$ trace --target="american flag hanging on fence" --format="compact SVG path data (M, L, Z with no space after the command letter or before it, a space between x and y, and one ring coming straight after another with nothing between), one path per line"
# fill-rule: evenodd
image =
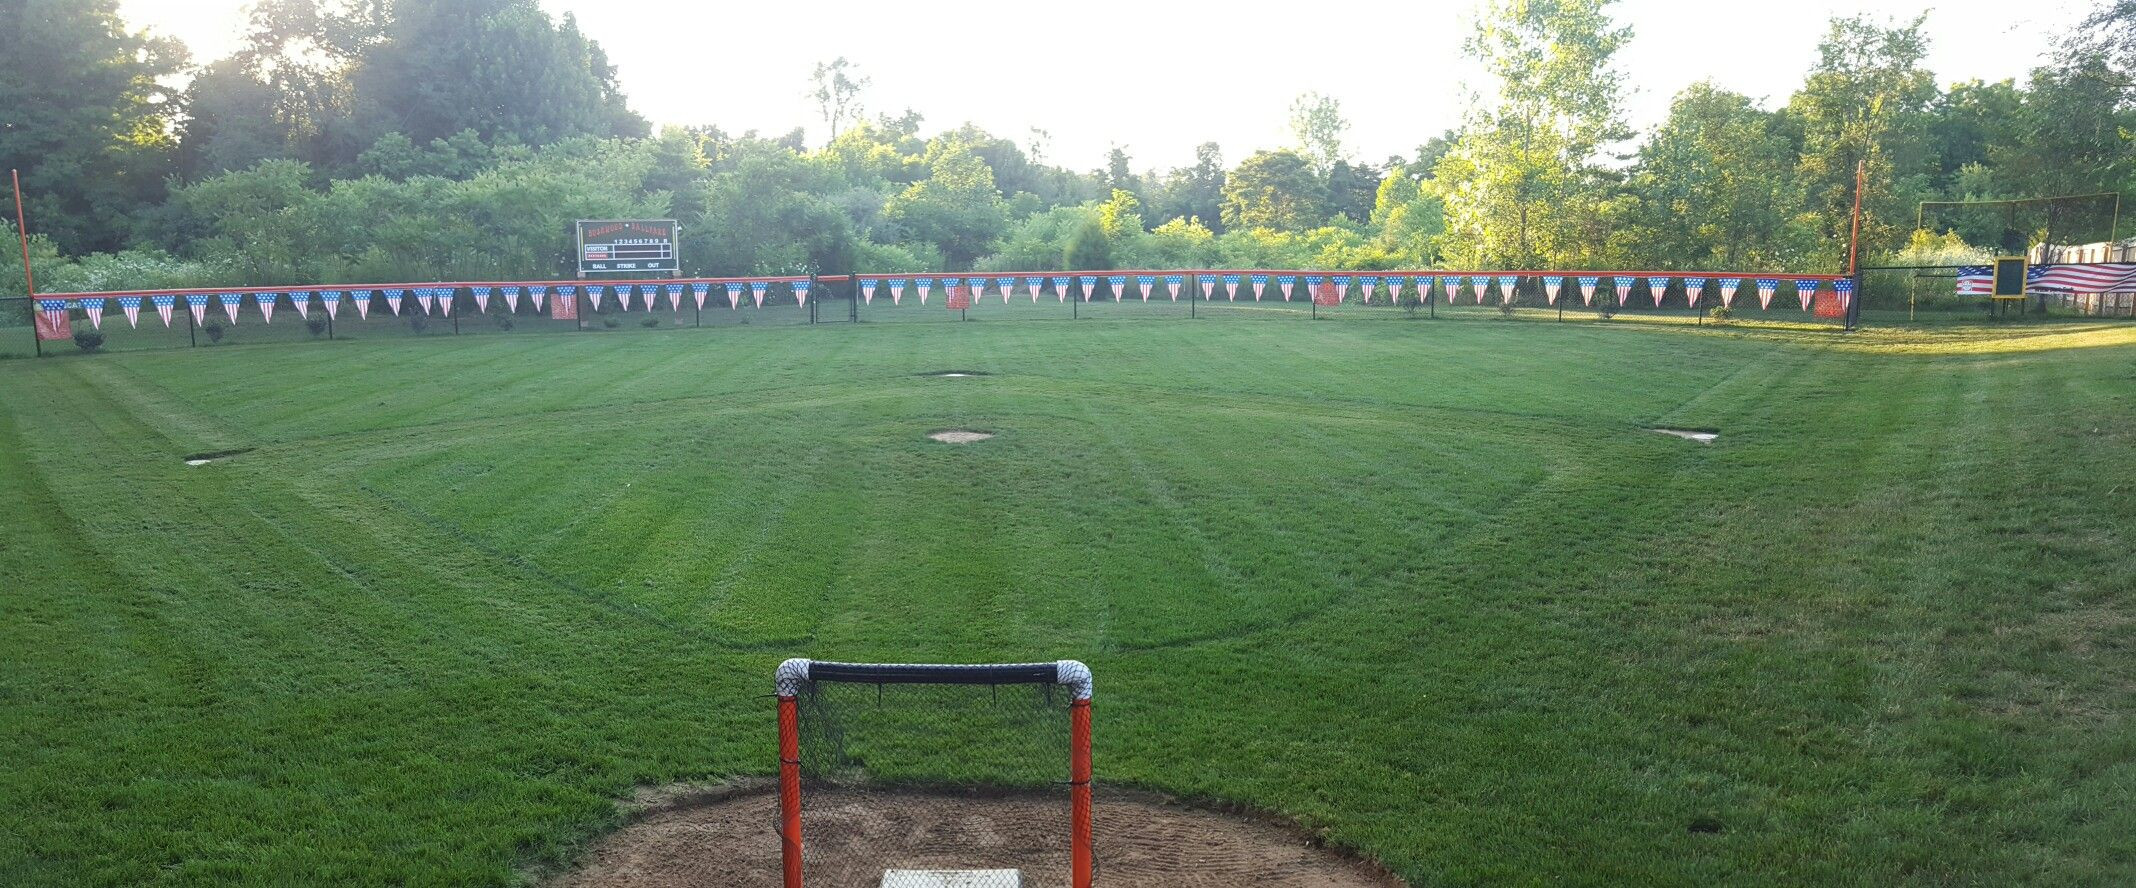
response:
M1261 301L1266 293L1270 280L1270 276L1265 274L1252 274L1248 279L1253 290L1256 301Z
M432 301L433 297L433 290L427 287L413 288L413 294L422 314L427 315L433 313Z
M141 297L135 296L120 296L117 300L122 311L132 328L138 328L138 317L141 304Z
M699 282L690 284L694 301L695 309L701 312L709 295L710 283Z
M860 288L864 305L871 304L874 295L880 283L879 279L863 278L860 282Z
M797 305L804 306L811 290L812 282L807 280L799 280L791 283L790 287L796 297Z
M288 294L290 298L292 307L299 315L301 320L308 321L308 310L312 295L311 291L293 291Z
M1374 276L1359 276L1358 281L1363 303L1369 305L1379 285L1381 278Z
M490 287L469 287L470 291L477 307L478 314L486 314L489 300L496 290Z
M1098 280L1097 276L1078 276L1077 281L1080 288L1082 301L1089 302L1092 298Z
M730 282L723 285L726 294L730 303L730 310L738 310L739 300L744 286L738 282ZM894 301L902 292L902 281L892 281L892 291Z
M1138 288L1143 302L1147 302L1158 281L1157 276L1149 275L1143 275L1136 278Z
M1224 294L1220 276L1214 273L1200 274L1205 299L1213 300Z
M1470 286L1473 291L1477 304L1482 304L1486 297L1486 292L1489 287L1491 278L1487 276L1469 276L1468 281Z
M1038 301L1045 282L1044 277L1024 277L1023 284L1034 304Z
M1722 303L1724 307L1732 307L1732 302L1742 282L1741 278L1720 278L1719 283Z
M450 317L456 301L457 288L453 287L434 288L433 293L442 316Z
M2136 292L2136 263L2068 263L2031 266L2027 271L2027 289L2072 293L2111 293ZM1956 295L1989 295L1992 291L1992 266L1964 266L1958 269Z
M382 293L391 313L397 317L400 313L401 305L406 291L399 289L384 289Z
M1386 276L1384 280L1388 300L1390 304L1400 304L1401 294L1407 282L1407 278L1402 276Z
M1518 276L1498 276L1495 281L1501 304L1510 304L1514 296L1518 280Z
M1614 294L1619 307L1627 305L1633 288L1636 282L1635 278L1628 276L1613 276L1612 281Z
M45 341L66 340L72 338L71 320L65 298L41 298L37 300L37 312L35 320L35 335L38 340Z
M1542 280L1546 295L1546 304L1555 305L1565 280L1564 276L1543 276Z
M86 297L79 300L80 304L93 329L101 331L101 317L105 308L106 299L98 297Z
M1599 276L1577 276L1576 281L1578 288L1583 300L1583 305L1592 306L1600 280Z
M336 319L339 305L342 297L341 291L319 291L321 305L328 317L329 321Z
M1297 280L1295 276L1284 275L1276 277L1280 289L1286 302L1293 300L1294 287Z
M1842 278L1833 282L1840 306L1843 311L1851 307L1854 293L1854 281L1850 278Z
M1818 281L1814 279L1796 279L1795 288L1803 311L1811 311L1818 286Z
M277 303L277 294L270 292L257 292L253 294L255 302L263 316L263 322L271 323L271 318Z
M678 314L683 301L684 285L678 284L669 284L664 287L670 302L672 311Z
M1220 278L1231 300L1236 301L1242 287L1243 276L1236 274L1223 274Z
M1769 310L1771 302L1777 292L1779 284L1779 279L1756 279L1755 283L1760 303L1761 310Z
M1108 276L1107 281L1111 295L1115 302L1120 302L1124 301L1126 285L1128 278L1124 276Z
M572 320L576 323L579 318L578 288L575 284L555 287L555 298L549 301L550 318L556 320ZM537 313L542 310L543 297L539 291L546 289L542 287L530 288L530 298Z
M156 295L149 298L151 303L168 329L173 325L173 312L177 298L173 295Z
M1690 306L1695 308L1701 300L1708 278L1692 277L1683 279L1687 301Z
M769 288L769 281L750 281L749 286L755 305L759 310L763 307L765 298ZM922 288L922 302L924 305L925 288Z
M913 283L918 295L920 304L924 306L929 295L934 285L933 278L915 278Z
M236 324L237 316L243 300L243 293L219 293L218 299L232 325Z
M1184 281L1184 275L1167 275L1162 278L1166 294L1171 301L1177 301L1180 289Z
M206 311L209 305L209 297L205 294L186 294L186 300L188 309L196 326L205 324L206 316Z
M1016 278L1010 277L995 278L995 283L1000 291L1004 306L1009 303L1014 288L1017 282Z
M534 285L527 288L527 295L534 312L539 313L545 309L544 303L550 291L550 287L546 285ZM577 286L559 286L554 289L559 299L569 299L575 303L577 296Z
M516 314L520 292L520 287L503 287L502 294L508 314Z
M1434 287L1438 280L1437 276L1418 276L1416 280L1419 301L1429 302L1432 298Z
M1647 283L1653 306L1659 308L1670 285L1670 278L1663 276L1647 277Z
M1338 276L1330 276L1330 280L1334 288L1336 300L1335 304L1339 304L1346 298L1353 278L1347 275Z

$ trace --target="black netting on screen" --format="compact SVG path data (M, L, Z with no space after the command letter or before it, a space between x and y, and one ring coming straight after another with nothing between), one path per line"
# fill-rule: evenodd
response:
M997 871L981 877L966 874L950 884L981 886L1065 886L1070 884L1071 691L1057 684L888 684L814 681L802 683L797 698L802 781L801 806L805 883L811 886L878 886L896 871Z

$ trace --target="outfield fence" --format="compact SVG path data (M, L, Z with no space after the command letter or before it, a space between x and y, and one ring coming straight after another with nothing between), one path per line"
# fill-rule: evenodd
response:
M1954 294L1955 267L1868 270L1859 278L1831 275L1729 275L1677 272L1493 272L1113 271L1098 273L798 276L627 281L485 282L279 287L64 294L0 298L0 356L361 339L552 333L604 334L679 328L1101 319L1436 320L1512 319L1575 322L1718 324L1838 331L1874 324L1996 320L1991 300ZM2052 294L2022 308L2032 317L2136 317L2136 297L2129 294ZM38 337L40 314L46 315L45 334L73 333L49 340Z

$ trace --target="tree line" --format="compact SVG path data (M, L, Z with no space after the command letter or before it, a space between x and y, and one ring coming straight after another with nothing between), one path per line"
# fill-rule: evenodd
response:
M1919 203L2136 190L2136 0L2105 1L2023 79L1941 85L1926 67L1926 17L1891 22L1864 16L1833 18L1802 86L1775 107L1708 82L1685 89L1651 133L1627 126L1618 57L1633 31L1610 15L1614 0L1486 0L1463 50L1489 73L1489 85L1453 130L1423 136L1413 153L1372 161L1353 156L1339 98L1308 93L1291 108L1293 143L1227 163L1216 142L1202 144L1188 167L1143 170L1118 146L1099 170L1050 164L1043 130L1008 137L969 125L928 133L919 112L866 114L868 78L844 58L817 65L812 89L829 138L650 125L634 112L600 44L530 0L264 0L253 7L245 44L229 57L195 65L181 44L128 27L112 0L0 0L0 166L21 168L44 291L560 276L570 271L573 220L620 217L677 218L686 273L704 275L1195 267L1723 269L1828 272L1843 268L1857 164L1867 169L1862 240L1868 256L1955 262L2040 241L2104 238L2107 201L2074 201L2000 210L1940 212L1916 228ZM20 261L10 251L0 294L21 293Z

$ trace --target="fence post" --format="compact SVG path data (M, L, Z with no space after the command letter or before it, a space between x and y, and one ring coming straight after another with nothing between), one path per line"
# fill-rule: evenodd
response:
M188 322L189 343L189 347L197 348L197 336L196 332L197 326L189 304L180 306L185 308ZM188 301L190 297L188 294Z

